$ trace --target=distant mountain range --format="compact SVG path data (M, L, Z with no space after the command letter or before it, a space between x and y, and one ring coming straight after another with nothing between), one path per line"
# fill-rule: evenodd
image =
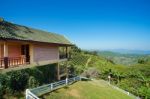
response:
M146 59L150 59L150 51L146 51L134 50L122 50L118 49L120 50L112 50L102 51L98 51L98 55L101 56L102 56L113 61L113 62L117 64L130 65L137 64L139 59L143 58Z
M111 50L103 50L105 51L117 53L124 54L133 54L146 55L150 55L150 50L145 51L143 50L134 50L120 49L113 49ZM101 51L100 50L100 52L101 52Z

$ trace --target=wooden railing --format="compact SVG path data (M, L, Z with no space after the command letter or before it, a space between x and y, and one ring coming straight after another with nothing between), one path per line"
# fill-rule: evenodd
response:
M25 64L26 62L25 63L26 59L25 57L10 57L12 58L8 58L8 67L16 66Z
M26 64L26 58L24 57L6 57L4 58L0 58L0 68L5 68L14 67L20 65Z
M4 68L4 58L0 58L0 68Z

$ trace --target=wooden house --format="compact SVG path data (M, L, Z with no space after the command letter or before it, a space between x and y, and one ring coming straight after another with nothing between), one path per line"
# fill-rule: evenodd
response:
M5 71L10 71L14 69L31 68L29 67L37 66L41 66L43 65L56 63L57 65L58 71L57 69L58 79L60 79L60 70L59 63L67 61L69 56L69 49L71 45L72 47L72 43L62 35L53 33L31 28L25 26L19 25L2 20L0 20L0 72Z

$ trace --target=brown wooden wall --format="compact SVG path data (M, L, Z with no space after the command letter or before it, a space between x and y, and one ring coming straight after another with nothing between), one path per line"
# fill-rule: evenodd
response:
M8 45L8 57L21 57L21 45Z
M2 44L0 44L0 58L2 58L4 54L2 53L4 53L4 49Z
M33 61L36 62L43 61L54 60L58 60L59 58L59 50L58 46L51 45L45 44L34 44L33 47Z

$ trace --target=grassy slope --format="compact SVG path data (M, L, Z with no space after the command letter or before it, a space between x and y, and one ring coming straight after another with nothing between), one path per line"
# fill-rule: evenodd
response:
M85 81L80 82L82 81L73 84L67 87L63 88L60 89L48 94L44 96L43 95L43 99L133 99L133 97L131 97L119 91L114 89L107 84L102 80L95 80L93 81L87 81L83 82Z

